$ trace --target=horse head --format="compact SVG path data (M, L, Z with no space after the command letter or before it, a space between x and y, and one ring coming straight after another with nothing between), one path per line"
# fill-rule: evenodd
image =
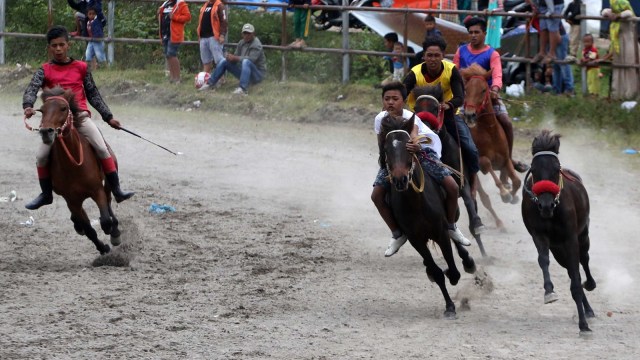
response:
M65 131L73 126L73 117L78 111L74 93L70 90L65 90L58 86L44 89L42 96L43 104L39 110L42 114L42 119L39 132L42 138L43 143L48 145L53 143L56 136L62 136Z
M470 128L476 126L478 118L482 114L487 113L486 109L491 107L490 90L487 81L491 76L491 71L487 71L479 65L474 63L470 66L460 71L465 83L465 95L463 111L465 121Z
M416 100L414 110L420 119L435 132L439 132L440 128L442 127L444 115L440 106L443 100L443 92L440 84L433 86L423 86L414 88L412 92ZM428 113L434 116L427 115L426 114Z
M530 170L525 179L525 192L527 192L534 204L536 204L542 218L548 219L553 217L554 211L560 202L560 196L563 185L563 177L561 174L561 165L558 156L560 143L559 138L562 136L558 134L553 134L548 130L543 130L540 135L536 136L532 144L532 153L533 157ZM532 179L532 183L531 190L527 189L527 177L530 175Z
M414 116L409 120L404 120L401 116L397 117L388 113L382 120L381 124L382 132L381 132L385 139L384 144L384 154L386 166L389 173L391 183L397 191L403 191L407 190L410 183L414 168L413 156L408 151L406 145L411 140L410 133L414 126Z

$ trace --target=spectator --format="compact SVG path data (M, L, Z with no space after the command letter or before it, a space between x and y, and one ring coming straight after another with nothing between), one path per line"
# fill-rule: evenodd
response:
M289 0L289 6L300 5L304 8L294 8L294 14L293 18L294 32L295 41L288 45L293 48L303 48L307 46L305 39L307 38L310 24L310 9L308 8L311 3L311 0Z
M399 42L399 38L396 32L392 32L384 35L384 45L388 52L393 52L394 47L395 43ZM409 57L409 68L421 64L422 58L418 58L414 55L415 56ZM392 61L388 59L388 65L389 73L393 74L394 70L394 66ZM411 54L415 54L415 50L411 46L407 46L406 52Z
M86 25L88 20L87 17L87 13L89 8L93 8L96 10L97 18L101 23L103 28L107 26L106 18L104 15L102 7L102 0L67 0L69 6L75 10L76 10L75 18L76 22L76 31L69 34L75 36L88 36Z
M169 82L176 84L180 83L180 64L177 56L179 47L184 40L184 25L191 20L191 15L187 3L183 0L166 0L158 9L159 32L162 40L163 51L166 58L169 71Z
M633 26L635 26L634 22L626 21L614 21L620 19L625 19L636 16L628 0L611 0L611 9L602 9L602 15L612 20L610 27L610 37L611 41L609 53L602 59L612 59L614 63L623 64L635 64L635 52L638 45L637 39L634 36ZM611 88L611 96L613 99L626 100L633 99L638 96L638 79L635 68L614 68L612 69Z
M567 7L564 12L563 16L566 21L570 26L569 41L569 53L566 59L570 61L576 61L579 46L580 38L580 21L575 18L580 15L582 0L573 0Z
M92 7L87 10L88 23L87 21L87 29L88 37L92 38L87 45L85 56L87 63L90 63L92 71L94 71L98 68L97 62L103 63L107 60L104 51L104 42L102 39L104 36L102 23L97 17L97 12L95 8Z
M431 14L427 14L424 20L425 35L425 39L429 37L434 37L436 36L443 37L443 36L440 30L436 28L436 18Z
M399 55L405 52L403 44L397 41L394 45L393 54L390 56L385 56L384 59L392 62L394 67L394 71L391 76L383 81L381 85L383 87L389 83L393 81L402 81L404 77L405 73L405 67L409 67L409 62L407 58Z
M547 65L546 67L537 69L534 74L534 80L533 87L542 93L550 92L553 90L552 81L552 69Z
M266 60L262 44L255 34L255 27L248 23L243 25L242 30L242 40L239 41L234 54L227 54L225 59L220 62L207 83L200 87L199 92L211 88L215 88L221 77L228 71L233 75L240 80L239 87L234 90L233 94L248 95L248 89L249 85L258 83L263 80L266 73Z
M552 75L554 91L558 94L565 94L570 96L574 96L574 82L573 73L570 65L566 63L554 63L552 67L553 75ZM567 56L567 52L569 47L569 37L563 26L560 26L561 43L558 46L556 52L559 60L565 60Z
M549 63L557 58L556 51L557 47L561 40L559 29L561 25L561 18L541 18L539 22L540 24L539 38L540 36L539 51L532 60L532 62L537 63L543 60L545 63ZM526 0L533 8L535 13L546 15L561 15L564 7L564 0L536 0L538 6L532 2L535 0Z
M223 48L226 37L228 26L225 4L223 0L208 0L201 8L198 22L197 33L199 38L200 54L204 72L210 73L215 65L219 64L224 59L223 52Z
M585 34L583 37L583 45L582 56L579 62L587 68L587 86L588 94L598 96L600 92L600 79L604 75L600 72L600 68L598 64L600 60L598 50L594 45L594 39L592 34Z

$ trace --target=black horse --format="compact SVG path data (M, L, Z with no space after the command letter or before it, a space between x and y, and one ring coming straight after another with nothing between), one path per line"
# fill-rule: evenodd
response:
M533 157L530 170L525 177L525 185L523 189L522 214L525 226L532 237L538 252L538 261L543 273L545 294L543 302L548 303L558 300L549 273L549 249L560 266L566 268L571 281L570 290L577 307L579 318L579 328L581 332L590 331L586 318L595 316L583 290L592 291L597 286L589 270L589 216L590 206L588 196L581 179L576 173L562 168L558 156L560 143L558 134L553 134L548 130L544 130L533 140L532 149ZM580 263L586 275L586 282L581 286Z
M384 147L381 152L380 163L388 168L391 185L391 189L388 194L390 207L397 222L402 232L406 234L411 244L423 258L423 263L426 267L426 272L430 280L436 282L444 297L446 304L445 317L450 319L455 318L455 306L448 293L445 282L445 274L449 279L451 284L456 285L461 276L455 264L450 238L447 229L447 225L444 194L434 180L425 174L416 156L412 155L406 148L406 144L410 141L410 133L414 126L414 119L406 121L401 118L388 115L382 120L381 133L385 138ZM445 271L441 270L435 262L426 243L431 239L438 244L448 267ZM475 272L475 262L466 249L462 245L455 243L458 253L462 259L464 270L469 273Z
M481 219L478 214L477 201L472 196L469 176L470 172L466 164L462 164L459 143L446 131L441 120L437 124L425 123L440 137L442 144L442 155L441 160L445 164L459 172L454 178L459 186L459 193L462 198L470 220L469 229L476 241L483 257L487 256L481 238L481 234L485 229ZM441 119L440 104L443 98L442 88L438 85L436 86L428 86L418 87L413 90L414 95L417 100L414 109L417 114L423 111L431 113L437 119ZM481 199L483 194L488 199L486 193L481 192Z

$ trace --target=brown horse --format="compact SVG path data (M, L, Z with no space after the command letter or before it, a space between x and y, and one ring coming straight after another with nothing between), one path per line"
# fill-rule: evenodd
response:
M437 283L444 297L446 305L444 314L446 318L454 319L456 315L455 306L448 293L445 282L445 275L449 278L451 284L456 285L461 276L455 264L450 238L448 233L445 206L443 193L433 179L425 174L416 156L410 154L406 147L407 142L411 141L410 132L414 125L414 120L405 121L400 117L394 117L388 114L382 121L382 135L385 139L384 146L380 155L380 163L388 168L391 185L388 195L390 208L402 232L406 234L411 244L422 257L429 279ZM475 262L466 249L458 243L454 242L459 255L462 259L464 270L469 273L473 273L476 269ZM432 256L427 244L430 239L438 244L448 267L445 271L439 268Z
M543 302L548 303L557 300L549 273L549 249L560 266L566 268L571 281L570 290L577 307L581 332L590 331L586 318L595 316L582 288L590 291L596 288L596 283L590 272L588 251L590 247L589 230L589 218L590 206L587 193L579 176L573 172L562 168L558 157L560 142L560 135L552 135L550 131L544 130L533 140L532 149L533 157L530 170L525 177L525 184L523 188L522 214L525 226L531 235L538 252L538 262L543 274L545 294ZM586 276L586 282L581 286L580 267L581 264Z
M516 173L511 160L506 135L502 127L498 122L494 111L487 79L491 76L491 72L476 64L470 66L460 71L465 83L464 119L471 131L472 137L478 149L480 168L483 174L490 173L499 191L503 202L515 204L519 201L517 193L521 185L521 181ZM509 191L501 179L505 178L505 174L511 181L511 191ZM495 170L500 171L501 177L497 176Z
M110 247L99 240L82 205L87 198L91 198L98 206L100 213L100 224L104 233L110 235L112 245L120 245L120 231L118 227L118 221L111 208L111 192L107 184L103 184L104 177L100 163L94 150L85 138L79 134L74 125L74 119L79 111L72 90L66 91L59 87L45 89L42 95L43 105L39 110L43 114L39 132L45 145L52 144L50 155L50 171L54 192L64 198L71 213L71 219L78 234L85 235L93 242L100 253L104 254L110 252Z

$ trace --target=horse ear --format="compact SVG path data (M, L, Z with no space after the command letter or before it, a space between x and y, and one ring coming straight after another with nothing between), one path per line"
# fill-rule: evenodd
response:
M403 125L403 130L408 131L406 132L411 133L415 124L415 118L416 114L414 113L413 113L410 119L404 122Z
M490 69L486 74L486 76L485 74L486 79L490 79L491 78L493 69Z

